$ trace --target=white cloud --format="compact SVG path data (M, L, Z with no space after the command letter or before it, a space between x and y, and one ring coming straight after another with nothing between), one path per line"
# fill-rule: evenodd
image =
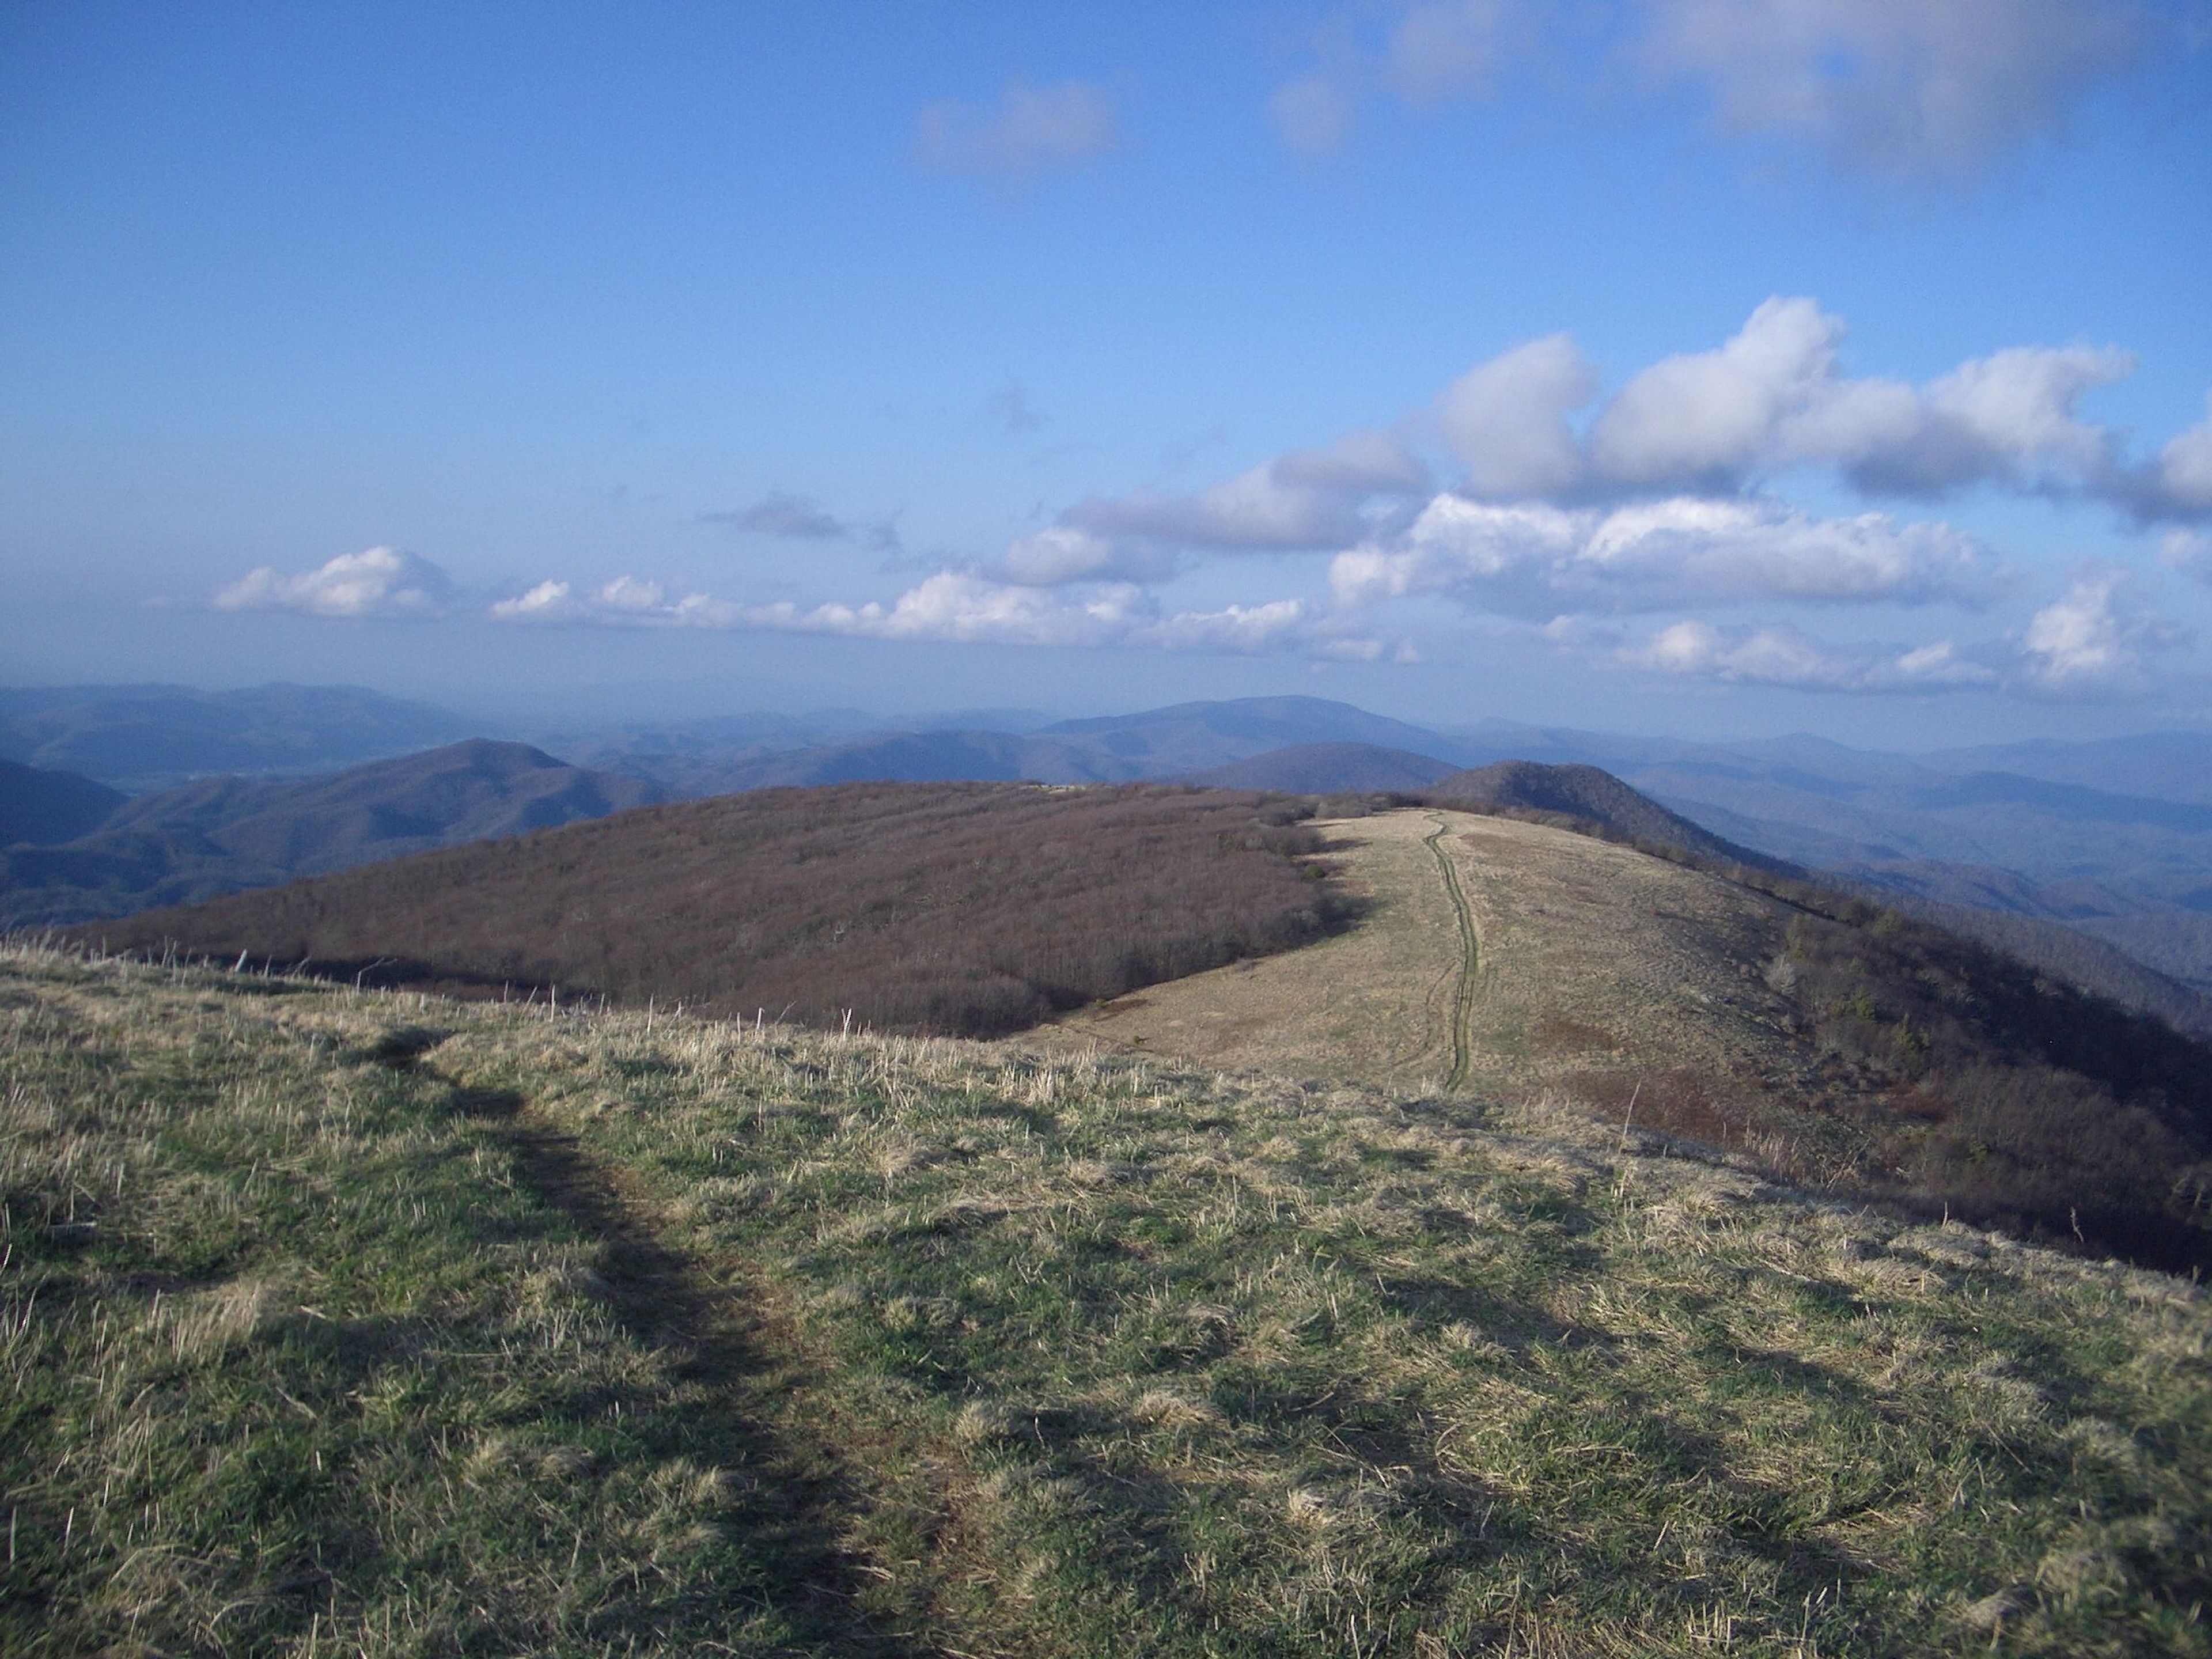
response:
M672 601L660 584L623 575L590 593L578 594L567 581L544 580L521 595L494 603L486 613L492 620L506 623L565 626L681 627L721 629L738 626L743 614L738 607L695 592Z
M1613 482L1640 486L1721 482L1735 478L1766 456L1783 418L1810 404L1829 380L1844 325L1809 300L1776 298L1763 302L1735 337L1716 349L1668 357L1633 376L1601 414L1590 433L1590 457L1600 475Z
M1565 334L1556 334L1520 346L1469 370L1449 386L1438 399L1437 416L1445 440L1468 470L1468 486L1480 495L1499 497L1541 496L1571 488L1582 467L1576 435L1567 422L1567 414L1588 404L1597 390L1595 372Z
M1808 298L1776 296L1761 303L1735 335L1716 349L1668 357L1632 376L1599 412L1579 442L1568 417L1590 399L1595 376L1566 336L1547 337L1475 368L1445 392L1437 412L1448 441L1468 467L1468 488L1486 496L1568 495L1599 488L1667 490L1735 489L1754 476L1804 464L1836 467L1865 492L1923 496L1987 480L2021 489L2079 489L2154 515L2185 504L2195 489L2212 506L2212 434L2199 454L2194 432L2168 446L2170 484L2148 488L2118 464L2119 434L2079 417L2081 398L2133 372L2134 358L2112 347L2011 347L1966 362L1923 386L1842 375L1837 362L1846 325Z
M1622 663L1674 676L1816 690L1907 692L1990 687L1999 679L1995 671L1962 657L1948 639L1915 647L1888 646L1838 647L1819 641L1794 629L1778 626L1725 629L1694 618L1670 624L1641 644L1623 647L1616 654Z
M1662 76L1694 79L1710 88L1718 124L1732 134L1805 141L1848 165L1896 178L1968 182L2027 143L2060 135L2084 96L2135 66L2151 38L2150 19L2130 0L1645 0L1651 22L1643 48L1645 62Z
M1929 494L1977 479L1998 478L2022 487L2105 484L2110 476L2116 434L2080 420L2075 408L2084 392L2124 378L2136 367L2130 356L2110 348L2009 348L1961 365L1916 394L1891 382L1838 382L1802 416L1784 446L1806 458L1839 463L1863 489ZM1852 416L1878 407L1881 417L1853 429Z
M935 171L1023 185L1077 167L1118 147L1121 137L1114 104L1102 88L1076 80L1041 87L1019 80L1011 82L1000 103L988 108L948 100L925 106L917 116L917 156L923 166Z
M1448 594L1474 606L1513 614L1543 615L1594 605L1618 611L1662 610L1688 603L1780 599L1823 603L1978 601L1987 597L1997 579L1989 557L1973 539L1944 524L1899 526L1883 514L1818 519L1778 501L1757 498L1674 497L1608 509L1567 509L1534 501L1500 506L1444 494L1433 499L1396 544L1370 543L1340 554L1330 565L1331 585L1344 605L1420 592Z
M2064 596L2035 613L2019 641L2023 679L2029 689L2060 696L2130 691L2142 689L2150 656L2181 647L2187 636L2177 624L2156 612L2142 592L2122 573L2105 572L2077 580Z
M1304 602L1290 599L1249 607L1234 604L1217 611L1162 613L1155 599L1133 584L1108 584L1073 599L1037 587L999 583L976 574L947 570L934 574L890 603L826 604L805 610L788 604L745 609L743 620L750 626L884 639L1066 647L1136 647L1177 652L1258 653L1309 642L1320 652L1340 647L1346 635L1322 625Z
M1214 612L1177 612L1132 634L1133 641L1169 650L1252 654L1279 648L1294 641L1309 619L1309 608L1299 599L1282 599L1249 607L1233 604Z
M417 556L380 545L356 554L337 556L314 570L288 576L270 567L261 567L214 597L216 608L232 611L281 611L335 618L385 618L428 617L441 615L454 587L444 571Z

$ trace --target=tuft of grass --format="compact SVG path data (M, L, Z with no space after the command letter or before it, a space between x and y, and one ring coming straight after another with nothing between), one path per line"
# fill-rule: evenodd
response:
M0 963L6 1268L0 1270L0 1476L18 1527L0 1622L9 1652L898 1651L1067 1654L2205 1654L2212 1314L2189 1281L2059 1256L1959 1225L1914 1225L1768 1188L1750 1168L1573 1118L1500 1120L1477 1103L1224 1076L1132 1059L475 1006L15 951Z

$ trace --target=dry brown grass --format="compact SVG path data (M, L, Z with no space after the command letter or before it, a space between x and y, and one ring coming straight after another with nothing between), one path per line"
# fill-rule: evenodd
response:
M0 1634L9 1650L747 1652L925 1650L1011 1654L1889 1654L2203 1655L2212 1451L2212 1314L2188 1281L2057 1256L1960 1226L1916 1226L1771 1190L1754 1169L1534 1103L1506 1122L1474 1103L1210 1073L1152 1059L506 1009L16 955L5 963L7 1267L0 1287L7 1501L24 1519ZM745 1373L696 1363L726 1321L748 1346ZM793 1536L816 1528L825 1603L792 1566ZM404 1343L329 1346L324 1328L405 1331ZM254 1460L201 1431L215 1420L252 1425Z

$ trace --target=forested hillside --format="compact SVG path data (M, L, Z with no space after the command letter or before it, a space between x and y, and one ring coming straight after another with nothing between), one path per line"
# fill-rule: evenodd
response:
M1277 797L1152 787L1066 790L1021 785L857 784L815 789L766 791L651 809L534 836L459 848L89 928L80 935L121 949L178 949L221 958L295 963L507 995L605 996L630 1004L682 1001L729 1015L972 1034L1016 1030L1065 1008L1320 937L1348 913L1313 858L1319 841L1299 823L1311 809Z

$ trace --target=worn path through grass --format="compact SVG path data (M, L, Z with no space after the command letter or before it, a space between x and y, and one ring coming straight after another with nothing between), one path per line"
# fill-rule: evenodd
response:
M1457 923L1462 947L1462 958L1456 968L1450 1012L1451 1066L1443 1084L1447 1091L1459 1091L1468 1083L1472 1055L1471 1018L1481 964L1480 936L1450 855L1443 844L1453 828L1449 820L1440 813L1433 815L1437 829L1423 842L1434 858Z
M1626 1101L1641 1087L1640 1109L1692 1135L1744 1146L1747 1122L1813 1138L1828 1131L1788 1105L1808 1094L1809 1057L1789 1033L1795 1009L1760 976L1787 931L1787 908L1765 894L1632 849L1548 826L1454 811L1410 809L1323 823L1332 860L1366 908L1351 930L1300 950L1164 983L1067 1016L1024 1041L1167 1054L1197 1063L1522 1103L1549 1097L1571 1100L1618 1124Z
M843 1547L860 1498L829 1443L789 1448L768 1424L773 1391L788 1388L815 1363L756 1271L727 1254L702 1261L666 1242L667 1223L633 1171L611 1164L519 1090L466 1086L429 1064L439 1033L416 1030L384 1042L396 1062L448 1087L457 1112L483 1124L510 1154L520 1184L574 1227L598 1263L590 1289L635 1343L670 1355L672 1374L690 1390L690 1408L712 1425L712 1437L728 1465L740 1468L780 1512L781 1566L819 1636L825 1624L885 1658L927 1651L855 1616L872 1583L868 1567ZM420 1042L425 1059L405 1054Z

